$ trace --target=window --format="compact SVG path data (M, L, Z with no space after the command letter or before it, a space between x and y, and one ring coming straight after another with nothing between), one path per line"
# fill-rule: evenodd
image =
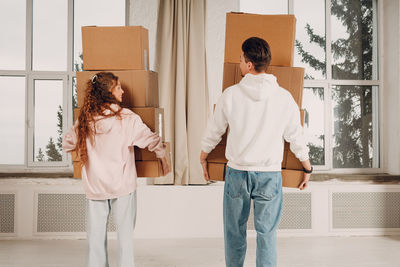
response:
M83 1L65 0L6 0L0 2L0 35L4 37L0 45L0 123L2 127L0 134L0 171L16 171L36 169L44 170L57 167L59 171L67 170L71 165L66 153L62 151L61 142L63 133L73 125L73 108L77 107L76 98L76 90L75 71L82 71L81 27L87 25L97 25L120 26L126 25L127 18L126 7L127 0L110 1L106 0L87 0Z
M308 137L308 142L310 150L310 159L316 170L320 170L340 172L375 172L381 170L379 122L379 96L382 89L379 70L378 31L379 15L378 0L355 0L351 1L335 0L287 0L273 1L273 5L268 8L267 1L240 1L240 9L244 12L267 14L285 13L295 15L297 20L296 31L294 66L304 67L306 71L302 107L305 111L305 131Z

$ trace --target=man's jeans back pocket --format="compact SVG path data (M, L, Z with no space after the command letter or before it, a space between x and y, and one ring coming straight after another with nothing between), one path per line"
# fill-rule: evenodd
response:
M281 172L256 172L256 180L255 178L256 184L254 194L264 198L267 200L271 200L282 190L281 185Z
M225 190L226 194L230 196L232 198L238 198L244 195L248 194L246 185L247 173L246 171L242 171L233 169L228 167L225 179Z

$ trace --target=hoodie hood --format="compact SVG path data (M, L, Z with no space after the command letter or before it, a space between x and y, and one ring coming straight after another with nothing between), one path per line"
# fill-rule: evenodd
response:
M255 101L260 101L265 100L272 91L279 87L275 76L271 74L260 74L256 75L248 73L244 77L240 82L239 85L243 93L248 96Z
M95 125L96 129L96 133L99 134L105 134L109 132L112 128L113 127L116 120L114 116L110 117L97 116ZM117 111L119 108L119 106L115 104L111 104L110 107L113 111ZM103 112L105 114L103 115L108 115L112 112L108 109Z

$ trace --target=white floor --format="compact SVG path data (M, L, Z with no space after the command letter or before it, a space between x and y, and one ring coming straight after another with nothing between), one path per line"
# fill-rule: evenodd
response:
M347 267L400 267L400 237L386 236L388 237L314 237L278 238L278 267ZM136 267L216 267L224 266L223 239L181 239L179 240L135 240ZM85 260L86 240L43 240L21 241L9 241L1 240L0 245L0 267L7 267L40 267L74 267L85 266ZM255 238L250 238L248 245L248 249L245 266L255 267ZM115 240L110 240L109 244L110 256L110 267L115 266L116 244Z

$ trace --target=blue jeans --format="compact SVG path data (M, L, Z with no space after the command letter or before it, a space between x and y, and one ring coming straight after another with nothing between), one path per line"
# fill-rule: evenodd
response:
M266 172L244 171L238 170L228 167L225 179L224 198L223 207L225 246L225 258L227 267L243 267L247 245L246 237L247 225L250 209L251 198L253 199L254 207L254 223L257 234L256 267L275 267L277 263L276 242L276 229L280 221L282 205L282 183L281 172Z

